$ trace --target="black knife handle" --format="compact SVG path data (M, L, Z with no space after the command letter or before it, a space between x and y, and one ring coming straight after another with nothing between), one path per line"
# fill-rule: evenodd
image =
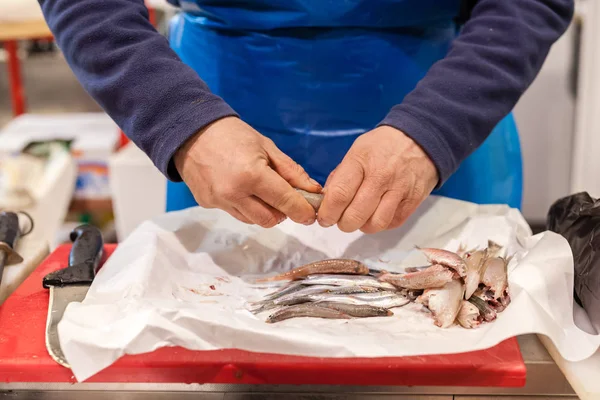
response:
M81 225L73 230L70 234L70 238L73 244L69 257L69 267L72 267L80 265L86 265L94 277L98 270L103 253L103 238L99 229L90 225Z
M81 225L73 230L70 234L70 238L73 244L70 254L67 268L48 274L43 280L43 285L46 289L50 286L63 286L85 284L91 284L99 267L103 254L103 240L102 235L99 229L90 225Z
M21 233L18 214L13 212L5 211L0 212L0 241L8 246L12 250L14 250L16 246Z

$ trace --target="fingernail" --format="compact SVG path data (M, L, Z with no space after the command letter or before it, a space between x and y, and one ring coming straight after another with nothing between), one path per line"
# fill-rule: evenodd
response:
M312 218L308 220L304 222L303 221L303 225L307 225L308 226L314 224L315 220L316 219Z
M321 220L319 220L319 223L321 227L323 227L327 228L333 225L333 224L327 221Z
M309 181L312 185L320 187L322 186L315 180L311 178L310 177Z
M279 224L280 224L287 219L285 216L283 216L279 218L278 223Z

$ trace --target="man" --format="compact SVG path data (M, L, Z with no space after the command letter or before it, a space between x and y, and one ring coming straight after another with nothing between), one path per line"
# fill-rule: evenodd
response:
M85 88L169 179L169 210L195 205L223 209L241 221L271 227L288 217L297 223L312 224L317 216L308 203L293 188L316 192L324 185L324 199L317 218L322 226L338 225L341 230L372 233L400 226L432 191L477 202L500 202L520 207L520 153L511 109L538 73L551 46L566 29L573 15L573 0L171 0L185 11L171 25L170 42L152 29L142 0L39 0L46 18L69 64Z

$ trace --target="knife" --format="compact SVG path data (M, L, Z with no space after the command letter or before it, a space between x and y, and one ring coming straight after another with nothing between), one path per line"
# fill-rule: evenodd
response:
M33 229L34 225L32 217L24 211L13 212L7 211L0 211L0 283L1 283L4 267L10 265L19 264L24 261L21 255L16 250L17 244L21 237L28 235ZM30 228L25 232L22 231L18 214L24 215L29 221Z
M1 283L4 267L7 265L19 264L24 260L15 250L18 240L21 235L21 231L17 213L4 211L5 212L0 212L0 283Z
M90 225L81 225L73 230L70 234L70 238L73 243L69 256L67 267L47 275L43 278L43 287L49 289L50 297L46 328L46 347L51 357L59 364L65 367L70 368L61 349L58 335L57 326L62 319L66 308L69 303L83 301L100 265L103 254L103 238L99 229Z

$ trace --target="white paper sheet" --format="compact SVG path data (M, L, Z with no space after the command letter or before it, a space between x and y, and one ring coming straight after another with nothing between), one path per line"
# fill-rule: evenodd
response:
M223 212L198 208L167 214L141 225L120 246L100 271L83 302L70 304L58 328L62 349L78 380L83 381L111 364L124 354L139 354L167 346L180 346L195 350L235 348L251 351L325 357L375 357L457 353L489 348L510 337L528 333L539 333L549 336L566 359L575 361L590 357L600 345L600 337L582 331L573 323L573 261L568 243L561 236L548 232L533 236L520 213L505 206L482 206L444 198L430 197L400 229L373 235L347 234L334 228L306 227L289 221L269 230L240 223ZM460 242L470 246L485 245L489 238L505 246L509 254L517 252L508 267L512 304L493 322L469 331L457 326L447 329L438 328L420 306L414 304L394 309L394 316L351 320L293 319L274 324L264 324L265 314L255 316L245 309L247 302L258 299L269 290L256 288L251 279L263 273L274 274L308 262L331 257L348 257L362 260L370 266L401 271L403 266L424 265L425 259L413 246L438 246L454 250Z

